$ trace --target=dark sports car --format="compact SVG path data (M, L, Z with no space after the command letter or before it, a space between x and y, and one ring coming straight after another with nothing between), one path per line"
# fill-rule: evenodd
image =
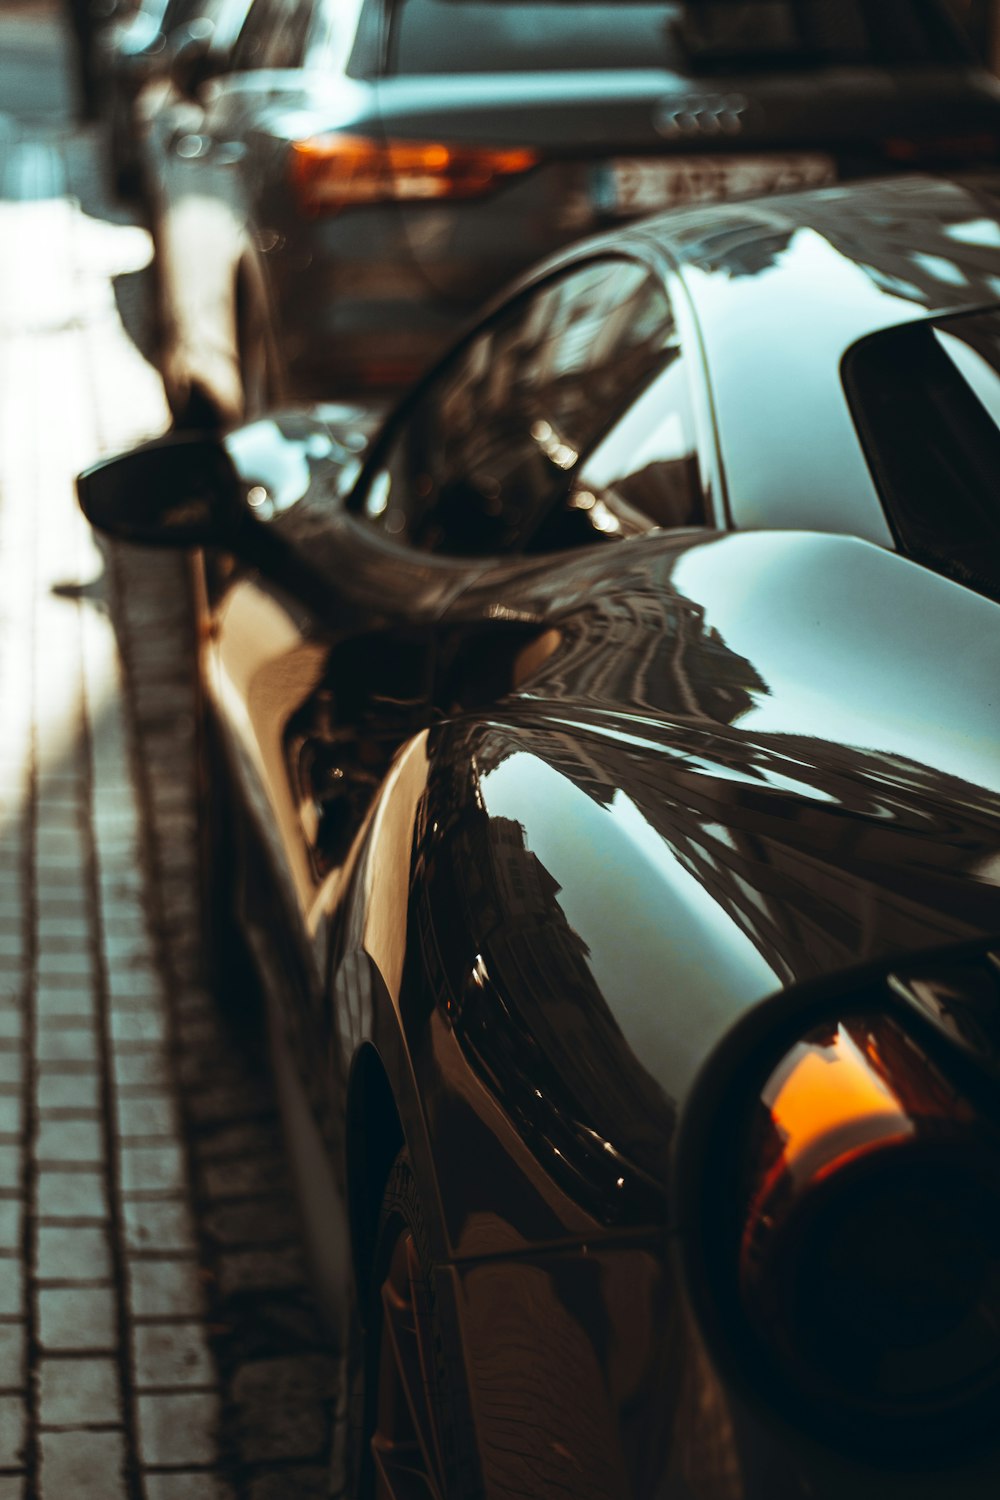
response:
M274 1054L318 1264L347 1349L333 1489L362 1497L513 1500L987 1500L1000 1488L1000 520L1000 182L913 178L652 220L564 253L497 303L377 431L362 408L274 417L217 440L168 438L82 476L81 502L95 524L121 539L210 549L205 659L211 926L223 939L234 921L266 982ZM225 940L238 1001L239 950Z

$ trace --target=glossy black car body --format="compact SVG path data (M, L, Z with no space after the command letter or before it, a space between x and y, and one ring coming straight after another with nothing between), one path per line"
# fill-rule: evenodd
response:
M996 80L972 64L945 7L934 0L845 0L841 5L765 0L698 0L694 3L494 0L257 0L220 76L197 91L193 101L167 103L151 126L149 167L166 337L164 371L174 413L186 418L192 390L228 422L259 413L273 393L321 399L407 385L497 288L535 262L585 234L663 206L799 189L887 169L998 157L1000 102Z
M236 906L272 999L272 1036L307 1189L332 1302L345 1268L336 1225L348 1225L368 1346L367 1426L384 1495L623 1499L986 1500L1000 1483L996 1414L997 1086L1000 1053L1000 589L996 509L964 505L995 470L1000 183L900 180L650 221L570 252L529 279L453 352L374 438L360 409L274 418L212 443L169 443L80 482L91 518L136 540L218 543L243 562L217 573L205 669L235 843ZM832 1163L848 1188L827 1234L787 1272L799 1320L761 1322L735 1279L738 1258L755 1286L760 1240L741 1252L735 1227L770 1116L760 1106L800 1054L810 1066L867 1070L894 1148ZM908 381L926 358L957 400L946 429L904 432L932 497L954 433L982 467L952 466L947 514L979 528L976 557L934 551L896 483L892 374ZM545 297L562 286L587 306L617 285L623 296L577 326ZM919 1167L898 1220L879 1220L899 1163ZM605 402L595 440L574 448L584 392ZM625 482L600 467L608 442L641 464ZM615 395L595 370L609 348L629 385ZM662 341L647 302L627 301L637 286L674 319ZM495 466L521 444L527 456L505 490ZM861 1259L843 1236L879 1224ZM418 452L417 482L408 489L394 463ZM461 472L433 468L463 439ZM490 402L489 369L504 369L503 398ZM904 336L906 360L879 361ZM967 1359L976 1378L947 1384Z

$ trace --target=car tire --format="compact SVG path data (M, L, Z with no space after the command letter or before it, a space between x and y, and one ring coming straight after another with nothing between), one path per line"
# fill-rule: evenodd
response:
M373 1267L371 1304L366 1332L365 1385L366 1436L360 1500L395 1500L418 1492L429 1500L477 1500L481 1493L475 1456L461 1451L467 1447L472 1425L462 1419L464 1382L455 1377L458 1336L449 1337L436 1274L429 1255L422 1208L406 1149L397 1156L384 1192Z

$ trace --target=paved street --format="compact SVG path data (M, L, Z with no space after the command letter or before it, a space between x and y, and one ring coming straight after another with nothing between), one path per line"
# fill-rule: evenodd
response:
M306 1286L268 1081L222 1023L201 981L195 872L194 701L187 579L181 558L99 547L76 508L71 480L82 465L165 429L168 414L149 354L149 236L102 193L96 131L72 127L58 11L0 2L0 1500L280 1500L323 1495L332 1363Z

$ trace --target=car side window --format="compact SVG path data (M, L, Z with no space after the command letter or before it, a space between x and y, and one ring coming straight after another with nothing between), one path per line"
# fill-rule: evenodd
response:
M644 267L628 260L605 258L572 268L507 304L446 360L399 422L382 463L365 490L361 511L388 533L425 550L454 555L487 555L602 540L600 532L574 523L561 530L555 522L564 513L579 465L652 382L678 358L678 342L671 304L661 281Z
M312 16L312 4L307 0L255 0L233 50L231 68L235 73L257 69L289 69L301 66Z
M611 537L623 537L657 528L691 527L708 523L702 486L687 363L677 339L671 358L581 466L567 505L582 514L594 529Z

